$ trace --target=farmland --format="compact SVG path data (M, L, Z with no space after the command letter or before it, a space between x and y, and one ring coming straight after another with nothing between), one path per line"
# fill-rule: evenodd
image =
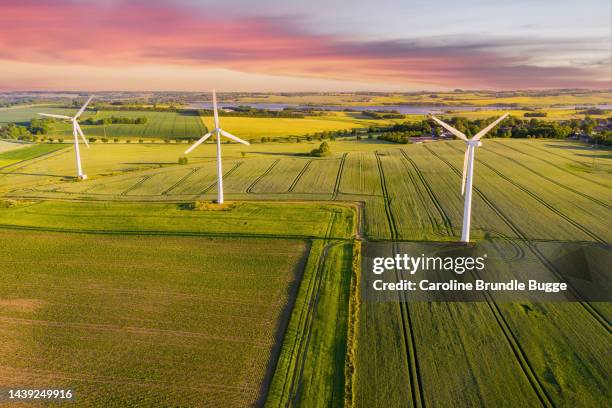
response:
M297 203L293 209L279 204L245 203L226 211L192 211L175 204L88 204L64 202L29 202L1 210L4 226L0 231L3 252L12 253L0 261L3 279L0 289L0 318L3 322L0 384L74 387L80 406L123 406L137 404L242 406L256 404L270 380L270 371L279 347L278 336L283 332L296 292L300 292L299 299L308 302L312 293L301 293L300 278L303 269L326 264L325 259L319 260L322 247L310 243L306 238L348 237L352 229L349 212L340 207ZM283 214L289 222L271 222L277 214ZM322 299L335 298L334 293L317 295ZM216 262L219 253L223 253L223 263ZM35 256L25 255L37 247ZM120 345L115 340L119 334L123 338Z
M240 97L235 102L244 104L253 103L286 103L315 105L319 104L343 106L348 105L393 105L428 104L432 106L459 106L472 105L479 106L512 104L522 106L548 107L558 105L608 104L612 97L610 91L578 91L526 92L515 91L511 92L464 91L450 92L386 93L379 94L365 93L297 94L264 94Z
M103 110L97 111L87 110L79 121L101 120L115 116L129 119L146 118L146 124L121 124L95 125L81 124L84 133L89 137L113 139L117 138L134 140L141 139L168 139L172 140L195 139L214 127L211 117L201 117L193 111L167 112L161 111L125 111ZM367 127L372 124L387 123L383 121L376 121L340 112L331 112L318 116L311 116L300 118L222 117L224 128L247 139L264 137L283 138L290 136L301 136L319 132L345 130ZM26 125L41 112L54 114L73 115L77 109L67 109L50 106L15 108L0 110L0 125L11 123ZM72 136L71 125L63 122L55 122L47 137L67 139Z
M333 131L366 127L375 122L362 119L347 118L346 116L330 116L326 115L321 117L307 117L302 119L282 118L254 118L232 117L222 117L221 119L224 129L230 132L245 138L277 137L298 136L326 131ZM214 128L212 118L206 117L204 121L207 127Z
M214 145L204 144L190 156L188 165L175 164L185 144L95 144L82 152L88 181L75 182L71 149L7 165L0 173L0 193L12 206L0 209L0 232L8 237L0 242L13 252L3 265L17 265L36 282L51 282L22 261L27 247L42 248L33 260L48 264L60 283L69 278L79 279L77 300L96 290L117 294L116 303L96 291L100 314L80 302L69 308L61 291L50 293L25 285L12 274L3 288L17 288L25 301L5 303L2 318L64 322L84 330L82 324L193 332L215 331L228 321L223 312L210 321L199 320L194 312L213 313L206 305L188 311L179 296L164 298L163 311L145 296L135 298L136 309L118 294L126 288L196 295L198 300L222 283L214 278L206 283L196 278L216 250L229 254L217 267L231 299L248 299L247 305L232 305L232 316L253 317L231 337L256 339L268 352L263 356L241 347L241 363L230 359L215 381L206 375L212 361L205 353L211 342L172 338L154 351L159 364L121 366L104 352L114 346L105 335L88 335L95 341L84 349L82 332L62 333L59 326L11 323L1 334L20 354L1 363L16 373L41 373L38 357L50 351L37 349L31 336L43 336L64 353L74 348L99 363L96 368L78 366L71 360L53 367L55 373L86 372L75 384L86 388L86 381L110 382L112 378L156 381L164 396L176 396L178 384L192 380L184 401L214 401L223 390L201 391L203 383L233 385L230 403L245 406L259 398L258 385L268 380L267 406L342 406L346 389L354 406L496 405L555 406L602 406L609 399L611 303L580 302L549 304L499 302L493 295L478 303L360 303L356 338L347 341L351 270L356 232L366 240L454 241L460 232L463 207L460 186L464 144L455 141L402 145L373 140L330 141L332 156L321 158L305 156L317 143L272 143L249 146L223 144L225 199L237 204L226 211L193 211L183 204L216 196ZM608 222L612 198L610 150L565 141L488 139L477 151L472 225L474 240L512 247L518 258L532 259L540 276L553 277L546 245L571 242L610 243ZM53 251L61 252L60 241L69 249L81 245L87 259L101 259L113 251L134 256L125 265L141 265L133 278L115 263L95 262L89 274L52 256ZM230 279L241 265L238 253L258 252L252 268L244 269L250 287L242 287ZM130 333L129 342L117 354L150 350L151 339L135 338L148 333ZM274 286L264 287L253 276L264 271L267 262L279 265ZM283 303L292 305L283 336L275 337L270 321L279 321ZM198 375L188 380L171 368L174 356ZM345 378L344 362L347 349L356 347L354 373ZM259 298L270 317L264 322L248 312ZM279 352L274 372L266 377L266 363L273 349ZM164 268L161 258L171 259L180 266L181 275ZM182 313L185 326L163 326ZM241 367L249 367L249 377L235 378ZM149 260L146 245L162 253ZM351 214L361 207L359 228ZM154 277L143 277L143 269L157 270ZM279 308L261 300L276 297ZM131 312L125 316L115 311L122 306ZM116 398L126 398L132 383ZM187 355L199 356L187 366ZM66 257L79 266L77 257ZM234 348L214 345L228 352Z

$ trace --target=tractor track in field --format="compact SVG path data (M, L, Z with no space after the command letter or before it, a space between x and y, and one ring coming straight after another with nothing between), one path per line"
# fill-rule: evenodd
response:
M542 385L539 381L532 366L528 362L526 355L502 314L497 303L493 299L488 292L485 292L485 297L490 308L498 324L509 344L519 364L523 370L525 375L543 406L548 407L554 406L550 398L546 393ZM404 150L400 149L405 159L410 162L424 186L430 187L424 177L412 159L408 157ZM436 206L440 205L439 201L433 190L427 188L431 198ZM521 257L524 253L518 247L517 256ZM446 216L446 215L440 208L441 215ZM479 280L481 278L474 272ZM421 397L423 393L421 389Z
M592 317L601 324L601 325L608 333L612 333L608 320L600 312L581 296L579 292L568 282L564 279L562 275L556 268L512 221L478 188L473 186L474 190L481 198L508 226L518 237L526 243L531 251L559 281L567 283L569 291ZM462 177L461 172L445 159L425 145L425 147L428 151L447 165L458 177Z
M242 161L237 163L232 167L232 168L222 175L224 180L228 177L232 175L243 163ZM218 184L218 181L215 181L203 190L198 193L199 194L205 194L212 189Z
M418 186L418 183L415 177L412 173L410 168L406 161L400 158L405 169L406 169L408 178L409 178L411 184L414 188L415 193L416 197L420 200L421 204L415 204L415 206L420 205L427 207L427 203L428 201L425 195ZM430 212L426 212L426 216L431 228L434 233L438 230L439 225L436 219L435 214ZM424 218L422 221L425 222Z
M122 192L119 194L122 196L127 196L130 192L134 190L153 177L155 175L147 175L142 177L139 181Z
M307 161L307 162L297 175L289 187L287 191L288 192L293 192L293 191L300 180L301 178L308 169L312 163L314 159L311 159Z
M280 159L276 159L267 169L250 184L246 190L247 194L254 194L253 191L254 188L259 182L261 180L269 174L280 161Z
M522 185L512 180L491 166L479 160L480 163L484 165L496 174L530 196L550 210L552 212L584 233L596 241L603 244L608 245L607 241L583 225L572 219L556 208Z
M525 352L520 343L512 331L511 327L502 312L498 304L488 291L482 291L488 305L515 356L515 357L527 379L543 407L555 407L554 403L539 379L535 370L530 363ZM470 271L476 279L482 279L479 273L474 270Z
M299 380L303 374L303 370L305 365L308 346L311 336L315 310L318 303L319 296L319 292L323 278L323 270L329 249L333 243L325 242L318 260L315 272L315 276L311 279L311 286L312 290L310 296L306 296L301 311L299 321L304 323L300 331L301 335L295 336L291 354L296 356L295 364L292 371L287 373L290 378L286 378L283 384L280 401L287 401L285 407L291 406L297 396L297 388L299 385ZM330 237L335 219L335 211L328 223L326 237Z
M541 146L533 145L531 146L533 148L541 151L546 152L563 159L579 164L583 166L587 165L585 162L580 160L569 157L564 155L547 149Z
M553 403L537 376L536 372L529 361L525 352L521 346L519 341L513 333L510 326L504 316L497 303L489 293L488 291L482 291L488 305L516 359L521 368L523 373L533 389L542 405L546 407L554 407ZM491 202L484 195L484 194L473 185L473 188L481 197L510 227L518 236L523 236L522 232ZM444 159L428 147L426 147L427 150L447 165L459 177L463 176L451 163ZM472 271L473 275L479 279L481 279L477 272Z
M528 153L518 149L517 148L497 141L492 141L518 153L535 158L552 166L562 171L572 175L583 180L597 185L606 188L610 189L610 186L585 177L577 173L560 166L559 165L533 154ZM583 166L585 165L584 163L564 156L557 153L552 152L545 150L535 146L531 146L534 148L551 154L569 161L572 161L579 164Z
M533 369L529 363L523 350L510 329L509 325L501 313L497 304L487 292L485 297L492 311L499 326L507 340L519 364L523 370L527 378L544 407L551 407L553 405L548 396L544 391L542 385L537 378ZM427 181L414 162L406 153L403 149L400 149L404 157L413 167L419 178L424 186L429 187ZM427 188L429 194L434 205L439 206L440 202L431 188ZM418 360L414 363L416 370L418 374ZM441 215L446 216L446 213L440 208ZM420 388L420 395L423 399L423 390ZM415 351L415 361L416 359L416 349Z
M332 198L332 200L336 200L340 192L339 190L346 159L348 155L349 154L345 152L342 157L340 163L339 168L335 182L334 187Z
M402 335L406 352L406 363L408 368L412 401L413 407L418 408L422 408L426 406L417 353L414 329L410 312L409 304L406 297L406 293L402 291L398 293L398 305L401 317L400 321L402 326ZM395 273L397 281L403 279L402 275L397 269ZM396 245L394 245L394 252L399 253Z
M389 225L390 233L392 240L398 240L398 234L396 225L393 214L391 210L390 203L390 198L388 192L381 159L378 151L375 151L375 155L379 172L381 187L383 195L384 205L386 217Z
M171 192L182 184L192 176L202 169L201 167L195 167L182 177L176 182L168 188L161 193L163 195L169 195Z
M406 363L408 367L413 407L425 407L424 396L418 362L417 352L415 343L413 326L408 305L405 298L405 294L398 294L398 305L401 317L402 335L406 351ZM385 212L389 226L392 240L398 240L398 235L397 228L390 205L390 201L383 167L379 152L376 150L375 155L379 172L381 185L385 206Z
M596 241L605 245L608 245L607 241L585 226L574 220L553 206L523 185L511 179L487 163L479 159L475 159L481 164L488 168L498 176L530 196L555 214ZM456 150L460 150L454 147L452 148Z
M359 153L359 187L361 192L365 191L365 174L363 170L363 153Z
M450 218L442 206L439 200L431 188L430 184L426 180L424 176L414 161L407 154L404 149L399 149L402 155L406 162L410 164L416 175L420 181L420 183L425 189L431 201L434 205L440 216L443 221L447 236L452 236L453 234L452 223ZM412 175L409 173L410 176L412 180Z
M585 193L579 191L571 187L565 185L529 167L515 159L493 150L486 150L505 158L522 167L534 174L564 189L571 192L581 196L596 204L597 204L609 210L612 210L612 206L600 200ZM509 146L496 142L499 144L507 147Z

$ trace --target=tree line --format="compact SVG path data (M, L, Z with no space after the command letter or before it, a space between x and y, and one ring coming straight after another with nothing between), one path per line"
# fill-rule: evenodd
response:
M602 119L596 119L587 116L583 119L573 119L566 121L542 121L535 118L524 120L510 115L507 119L489 133L490 137L517 138L546 138L565 139L572 135L582 135L603 144L609 144L610 135L612 131L612 118ZM370 127L370 133L379 133L378 139L399 143L408 143L411 137L430 136L440 136L444 129L427 120L417 122L406 122L385 127ZM453 117L447 122L470 138L497 118L470 120L462 117Z
M89 118L81 122L82 124L89 125L100 125L123 124L147 124L148 118L143 116L134 118L117 116L109 116L111 117L106 117L99 119Z

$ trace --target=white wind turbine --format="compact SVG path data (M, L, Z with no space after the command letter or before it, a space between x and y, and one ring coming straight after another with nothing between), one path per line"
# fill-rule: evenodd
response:
M470 139L463 133L432 115L431 118L440 125L460 139L466 142L467 148L464 157L462 180L462 186L461 191L463 196L465 193L463 224L461 238L462 242L468 243L470 238L471 209L472 193L472 185L474 161L475 148L482 145L480 139L500 122L509 115L506 113L483 129ZM467 189L466 187L467 180Z
M221 152L221 144L220 140L222 135L232 140L246 145L250 145L250 143L239 138L221 129L219 122L216 97L216 93L214 89L212 93L213 99L214 123L215 129L203 136L188 149L183 153L187 155L198 146L214 134L216 135L217 164L218 182L218 196L217 203L221 204L224 202L223 191L222 171Z
M82 180L85 180L87 177L82 170L80 154L79 147L78 135L80 135L83 141L89 149L89 145L77 121L77 120L85 110L87 106L90 102L94 96L90 96L88 100L85 103L79 110L74 117L68 117L70 116L51 114L39 113L40 116L48 117L70 121L72 123L75 153L76 157L77 169L77 177Z

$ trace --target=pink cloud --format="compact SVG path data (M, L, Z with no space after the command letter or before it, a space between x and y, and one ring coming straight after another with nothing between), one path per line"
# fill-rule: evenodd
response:
M67 0L4 0L0 14L0 59L27 62L88 64L94 66L123 66L127 64L171 64L233 69L241 72L355 81L370 81L394 83L425 83L451 87L494 88L561 87L610 87L609 78L602 79L596 71L583 68L561 67L536 67L516 58L493 53L485 47L465 46L430 46L403 41L360 42L347 38L309 33L294 27L295 20L245 17L227 17L220 11L174 4L164 1L125 0L117 2L79 2Z

